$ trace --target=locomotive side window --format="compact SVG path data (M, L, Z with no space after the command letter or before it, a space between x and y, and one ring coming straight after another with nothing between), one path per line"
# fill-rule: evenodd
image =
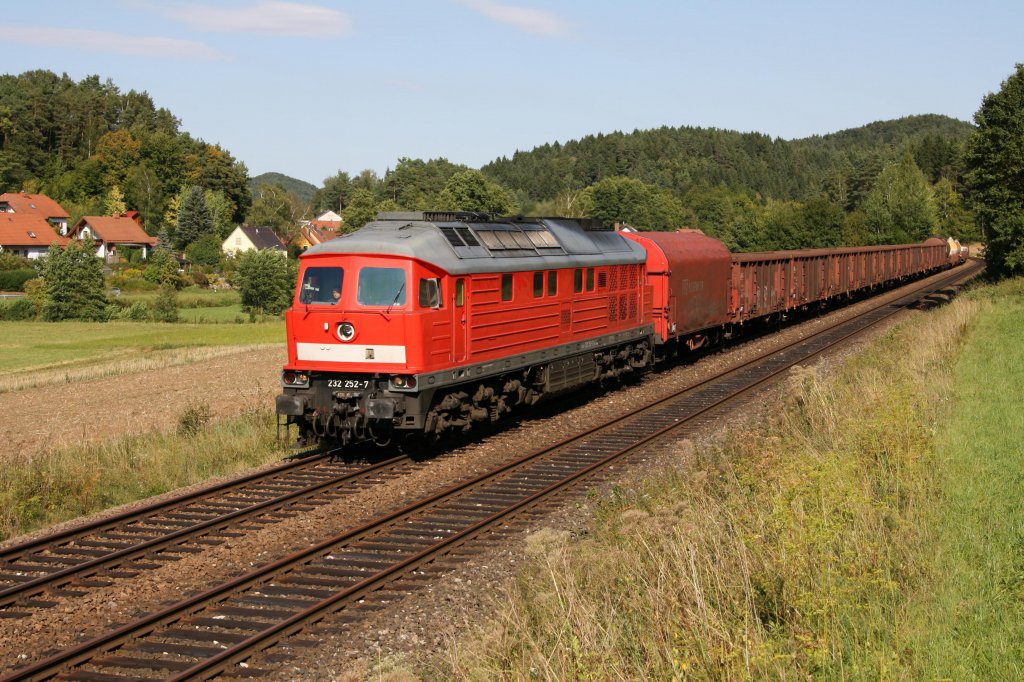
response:
M419 302L419 306L423 308L441 308L441 289L440 280L436 278L421 278L419 281L419 290L418 294Z
M458 279L456 282L455 299L455 303L456 307L461 307L464 305L465 289L465 279Z
M586 268L586 291L593 291L595 282L594 281L594 272L595 272L593 268Z
M322 305L332 305L337 304L340 296L343 279L343 269L338 267L310 267L305 270L299 290L299 302L303 304Z
M533 279L533 294L535 298L543 297L544 287L544 274L541 272L535 272Z
M583 269L574 269L574 292L578 293L582 292L583 288Z
M371 306L404 306L406 299L406 272L400 268L364 267L359 271L357 291L357 301L360 305Z
M513 286L512 274L503 274L501 282L501 301L508 301L512 300Z
M547 293L549 296L553 296L557 295L557 285L558 275L557 271L552 270L547 272Z

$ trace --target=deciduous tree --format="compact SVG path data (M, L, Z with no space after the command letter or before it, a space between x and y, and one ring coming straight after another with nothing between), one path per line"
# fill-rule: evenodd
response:
M344 227L346 231L356 230L376 218L378 202L372 193L365 189L360 188L353 191L348 204L342 214L344 221Z
M297 263L270 249L261 251L251 250L239 255L236 279L240 291L242 307L253 313L279 314L290 306L297 273Z
M937 232L938 221L932 189L923 173L918 167L910 154L906 152L899 162L889 164L884 167L865 198L862 208L874 233L874 243L903 243L919 241Z
M966 157L968 168L966 177L971 205L975 212L986 242L986 256L992 271L1001 274L1024 274L1024 64L1018 64L1013 74L1003 82L1000 91L986 96L974 118L977 129L968 142Z
M52 244L42 267L42 274L46 287L46 298L42 312L45 319L52 321L71 319L81 319L97 321L105 320L107 301L102 271L103 263L95 254L96 247L92 239L82 241L74 239L66 249Z
M505 188L485 178L480 171L470 169L458 172L450 177L437 199L437 209L444 210L486 212L501 215L507 215L514 212L515 204L513 194Z

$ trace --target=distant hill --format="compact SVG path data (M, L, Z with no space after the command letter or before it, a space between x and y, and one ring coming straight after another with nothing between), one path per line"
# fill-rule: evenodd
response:
M879 122L822 136L787 141L759 133L747 133L711 128L677 127L593 135L562 143L545 144L528 151L517 151L511 158L501 157L480 169L497 182L536 201L549 200L564 191L585 188L608 176L628 176L683 196L694 187L727 187L781 200L805 200L818 194L828 184L856 182L857 175L875 175L883 164L908 150L932 181L957 166L961 148L974 127L970 123L939 115L923 115Z
M286 190L298 196L304 203L308 204L312 203L318 188L310 183L280 173L272 172L268 172L249 179L248 184L250 191L263 184L273 185L277 184L282 186Z

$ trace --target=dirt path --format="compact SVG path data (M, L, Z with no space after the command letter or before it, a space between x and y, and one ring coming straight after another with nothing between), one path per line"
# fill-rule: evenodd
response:
M229 416L254 406L273 408L274 395L279 391L279 371L287 359L284 345L265 349L241 351L196 363L142 371L112 378L95 379L8 392L0 394L0 440L4 453L26 454L85 441L97 441L131 433L175 428L185 408L201 403L207 404L215 417Z

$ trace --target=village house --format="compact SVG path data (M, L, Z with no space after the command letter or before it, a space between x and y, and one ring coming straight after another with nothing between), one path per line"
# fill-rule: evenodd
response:
M222 245L223 252L229 257L233 257L244 251L269 249L279 251L282 255L287 255L287 250L281 240L269 227L254 227L243 225L237 227L225 240Z
M23 214L11 212L0 212L0 251L32 259L36 259L47 253L51 244L55 243L62 247L66 247L69 242L68 238L58 235L44 217L33 214Z
M23 192L0 194L0 214L13 214L21 216L35 215L40 217L47 222L51 229L62 235L67 235L69 215L57 202L45 195L30 194Z
M294 243L301 251L339 236L333 231L317 227L309 223L300 227L299 234Z
M86 216L79 220L69 234L70 238L85 239L92 238L97 246L97 256L103 258L108 263L116 263L127 249L141 249L142 260L148 258L149 252L157 243L157 238L149 236L141 227L141 217L137 211L130 211L119 216Z
M307 222L306 224L316 228L337 234L340 233L343 223L343 219L340 215L333 211L328 211Z

